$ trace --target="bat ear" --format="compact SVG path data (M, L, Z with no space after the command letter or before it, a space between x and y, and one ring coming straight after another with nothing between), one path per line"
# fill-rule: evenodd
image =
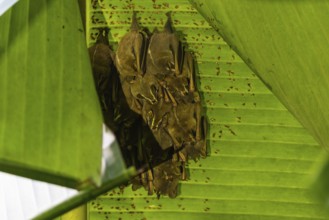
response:
M108 36L108 34L110 30L108 27L104 27L106 28L102 28L102 32L104 33L104 36Z
M166 13L167 19L166 23L164 27L164 31L166 32L173 33L174 31L172 25L172 21L171 14L172 12L170 11Z
M137 12L135 11L133 11L132 21L131 26L131 30L134 31L138 31L140 27L139 26L137 20Z
M109 29L108 27L104 28L99 28L99 33L97 37L96 43L102 43L108 45L109 45L108 37Z
M159 33L159 31L157 27L156 26L153 30L153 35L155 33Z

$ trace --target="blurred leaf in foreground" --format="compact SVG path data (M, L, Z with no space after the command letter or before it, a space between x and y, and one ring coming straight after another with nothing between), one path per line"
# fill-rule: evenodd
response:
M100 180L102 128L101 112L93 82L79 9L76 2L63 0L55 1L48 0L38 1L23 0L18 3L0 18L1 33L0 38L0 169L3 171L71 187L77 187L84 182L96 182Z

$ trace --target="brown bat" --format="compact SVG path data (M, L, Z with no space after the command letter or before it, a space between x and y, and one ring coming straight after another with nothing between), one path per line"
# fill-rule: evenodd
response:
M179 162L177 162L169 160L169 161L164 162L158 166L153 169L153 178L154 190L158 196L159 198L161 194L166 195L167 195L171 198L175 198L177 195L177 189L178 185L181 175L181 170L182 164Z
M182 70L182 74L181 74L177 76L170 74L166 75L160 83L168 92L172 98L172 101L174 104L179 103L184 103L197 102L193 99L195 99L194 95L195 91L194 70L194 62L192 54L189 52L185 52L184 55L183 59L184 58Z
M109 46L108 37L109 30L100 28L96 44L89 48L89 53L91 61L94 79L96 88L100 101L105 124L113 131L121 148L122 153L128 167L132 165L138 166L141 162L139 162L137 157L139 148L136 146L141 138L139 133L142 122L142 117L130 109L124 95L118 73L114 65L113 59L114 55Z
M160 79L169 74L173 73L178 76L181 72L182 68L182 64L183 48L180 42L178 36L174 32L171 23L171 13L169 12L166 14L168 18L163 31L160 32L156 30L152 34L148 48L147 61L147 71L155 75Z
M176 107L176 111L174 111L174 108L170 102L169 103L164 101L165 98L161 98L159 102L154 105L147 102L144 103L143 110L143 117L149 126L157 141L159 142L162 149L167 149L173 147L178 152L175 160L170 162L174 164L180 163L181 178L185 180L186 179L185 164L186 161L189 156L194 159L199 156L199 151L194 149L194 144L196 141L193 135L196 131L196 119L195 115L197 106L193 103L184 104L180 104ZM154 177L154 181L158 180L158 185L160 180ZM190 147L188 149L184 149L185 145ZM154 188L157 189L158 188L155 184ZM158 192L166 192L162 190ZM194 153L190 155L189 153ZM157 168L160 170L162 168Z
M149 195L151 195L155 192L157 193L158 186L155 185L157 179L159 178L154 171L158 166L162 167L161 164L169 161L173 153L171 148L164 150L161 148L150 130L148 124L143 127L143 136L141 144L143 150L141 153L143 154L139 156L144 159L142 160L147 162L144 164L148 166L148 170L145 171L131 180L132 185L132 189L135 190L143 186L147 190ZM167 192L163 191L163 193L165 196ZM171 173L168 170L167 172Z
M201 116L201 106L200 97L195 85L195 72L193 56L190 52L184 52L182 45L174 31L171 25L171 14L167 13L168 19L163 31L155 31L149 40L148 35L140 29L137 22L136 14L134 12L130 32L125 35L119 43L115 63L119 73L112 74L105 87L110 88L109 92L105 90L99 94L111 93L110 99L104 98L109 103L103 108L112 113L111 119L117 128L116 135L120 145L127 164L142 168L143 172L131 180L133 189L143 186L151 196L154 192L159 196L163 194L174 198L177 194L177 188L179 179L186 179L185 163L190 158L195 159L206 155L206 121ZM112 53L108 52L110 54L107 64L113 66ZM103 31L100 40L102 36L107 39L107 32Z
M206 119L201 117L201 99L199 93L196 89L195 80L195 72L193 56L190 52L185 52L183 70L182 75L177 78L183 77L188 81L188 92L186 93L179 92L178 86L175 86L175 82L178 82L178 80L169 84L169 89L173 91L174 95L176 98L176 102L180 103L181 110L177 110L177 119L179 123L182 127L186 128L195 135L195 142L189 142L185 143L184 149L189 158L196 159L202 156L206 156L206 142L207 128ZM195 109L191 112L187 113L185 109L190 108ZM195 125L192 119L193 117L195 120Z
M145 64L145 57L146 59L146 74L134 74L133 80L130 81L130 90L133 97L141 103L145 101L154 104L158 101L158 98L162 96L161 86L158 78L162 78L162 74L171 73L172 68L166 68L175 62L175 56L178 61L178 52L181 48L180 43L177 37L173 32L171 25L171 21L170 14L168 14L168 20L166 24L163 32L154 32L148 45L147 54L143 54L143 64ZM172 53L177 51L177 56ZM132 73L133 68L128 67L131 69L130 74ZM171 48L175 48L172 52ZM127 53L127 48L124 53ZM134 27L137 25L131 25ZM120 41L120 45L122 44Z
M134 112L141 114L141 104L135 99L131 93L131 87L135 87L139 88L144 87L139 85L141 83L141 78L144 74L145 70L146 54L148 42L148 37L146 33L141 30L138 24L136 16L136 12L133 13L131 28L129 33L125 34L119 43L117 50L116 55L115 63L120 75L120 78L123 90L129 106Z
M143 107L142 114L144 121L148 124L157 140L162 148L163 150L174 146L176 140L171 138L167 131L165 129L167 126L168 117L173 117L172 113L173 111L172 105L173 99L172 94L166 90L163 86L165 83L161 80L167 75L172 75L172 71L175 71L175 61L180 60L179 53L182 49L178 38L174 33L171 24L171 18L170 13L167 13L168 19L164 29L161 33L156 31L152 34L148 48L147 57L147 67L146 72L143 78L143 83L144 89L137 89L134 95L143 99ZM150 94L152 94L153 100L146 98ZM179 68L177 64L177 72L180 72ZM171 64L173 68L168 68ZM155 99L158 102L154 102Z
M149 195L151 195L155 192L159 199L160 195L167 195L172 198L175 198L177 195L177 191L178 183L181 178L182 163L179 161L166 160L161 163L157 165L146 171L132 180L132 185L134 191L143 186L145 190L147 190Z
M161 97L161 91L159 91L160 87L160 86L157 79L152 75L147 73L146 72L144 76L137 76L135 80L134 81L130 83L130 90L132 97L136 99L140 104L141 102L141 106L143 105L144 101L149 103L154 104L158 102L158 98Z
M205 134L206 129L201 118L201 109L200 96L196 89L194 78L195 78L195 73L193 55L189 52L184 52L177 36L173 31L171 24L171 18L168 12L168 18L163 32L155 31L151 37L147 57L147 68L145 76L149 76L156 91L158 102L154 103L147 101L144 102L142 112L143 118L150 127L156 139L164 150L173 147L178 152L174 156L173 163L181 161L182 165L182 179L186 179L185 168L185 163L188 158L196 159L206 155Z
M127 78L127 76L135 77L137 73L143 75L145 68L145 61L148 42L148 37L146 33L141 30L139 26L137 21L136 12L133 13L131 28L130 27L130 32L123 36L118 46L116 54L116 65L120 73L120 77Z
M113 108L109 107L113 105L111 97L111 91L113 90L112 79L113 75L114 65L112 58L114 53L112 51L109 46L108 35L109 29L105 28L100 28L98 36L95 45L89 48L89 54L91 62L92 69L95 85L97 92L101 105L103 116L105 123L109 127L114 130L116 130L116 127L114 123L114 118Z
M166 75L164 79L160 83L164 92L163 93L164 98L159 102L154 105L147 103L144 104L143 111L143 118L149 125L154 135L164 149L165 149L173 145L175 149L180 149L186 142L188 147L187 152L191 152L190 157L194 159L197 157L196 153L193 149L194 145L202 140L204 131L202 131L201 110L200 98L199 93L195 90L193 58L189 52L185 52L183 70L181 75L177 76L170 74ZM197 150L199 151L201 155L204 155L204 149ZM166 140L169 135L171 140L171 141ZM184 157L188 157L189 153Z
M167 149L174 146L174 144L173 140L170 136L165 129L166 129L168 122L168 117L170 117L172 111L172 107L171 103L165 103L164 98L160 98L158 102L156 104L152 104L148 102L145 102L143 106L142 115L145 122L147 123L151 130L155 138L158 142L160 145L162 149Z

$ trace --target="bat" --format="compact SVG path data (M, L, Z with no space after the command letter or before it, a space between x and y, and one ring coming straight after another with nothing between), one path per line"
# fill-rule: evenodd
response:
M147 52L147 71L152 73L160 79L166 75L174 73L175 75L179 75L181 73L182 65L183 48L181 43L178 37L174 32L173 28L171 24L172 23L171 18L171 12L167 12L167 21L165 25L164 30L160 32L156 29L151 36Z
M143 31L140 28L137 21L136 12L133 13L131 28L129 32L123 36L118 45L115 58L115 64L118 70L123 93L129 107L133 111L141 116L141 111L145 101L152 103L156 103L157 99L152 88L152 82L157 83L151 78L144 75L145 71L147 46L148 46L148 35ZM160 148L158 143L154 138L150 129L141 122L140 123L141 127L135 131L141 132L140 139L136 141L138 145L135 158L140 165L147 165L151 170L153 166L162 162L166 159L168 154ZM132 179L133 190L143 186L148 190L149 194L153 194L152 171L150 170Z
M145 76L150 75L157 79L158 83L156 90L161 91L158 96L158 103L144 102L142 113L144 121L149 125L155 137L163 149L173 147L176 153L173 155L172 164L179 164L181 173L180 178L184 180L186 177L185 164L188 158L196 160L201 156L206 157L206 128L205 119L201 117L201 109L200 96L195 85L195 72L193 56L190 52L185 52L177 36L172 30L170 13L166 13L168 18L163 32L158 32L156 29L151 37L147 57L147 67ZM154 185L156 192L162 184L158 184L156 175L154 178ZM165 190L159 190L160 194L163 193L170 195ZM163 168L157 168L160 173ZM176 176L175 178L180 179Z
M131 28L129 32L125 35L122 38L118 45L116 53L115 63L120 75L120 78L124 94L127 100L129 107L134 111L139 114L141 113L141 103L135 98L131 92L131 88L134 91L144 87L140 84L142 84L142 78L144 74L145 70L146 54L148 42L148 35L143 31L140 28L137 21L136 12L133 13Z
M169 195L169 197L176 197L178 181L186 178L185 164L188 158L196 159L206 155L205 138L205 130L204 121L201 117L201 110L200 97L195 85L195 72L193 56L190 52L185 52L177 35L175 34L171 25L171 15L167 12L167 21L163 31L155 30L150 37L150 41L147 49L146 62L146 70L144 74L138 74L134 79L134 83L130 83L130 90L133 97L140 102L142 107L141 114L144 121L148 126L163 151L173 149L170 160L166 160L157 166L150 165L149 170L141 175L138 180L140 185L147 189L150 195L154 191L158 195ZM145 157L151 158L160 151L154 151L152 145L144 145L144 150L149 152Z
M133 12L132 22L130 32L123 36L118 46L116 54L116 65L120 73L120 78L126 78L129 76L135 77L136 73L142 75L145 70L145 61L146 53L148 42L148 37L146 32L142 31L139 26L137 20L137 13Z
M154 168L153 169L153 182L155 191L159 199L160 195L167 195L171 198L175 198L177 195L177 188L181 175L181 164L180 162L168 160L162 163Z
M109 45L108 39L108 35L109 29L105 28L101 28L97 37L95 45L89 48L89 55L91 63L95 86L100 102L103 116L105 124L113 130L117 130L117 129L114 123L113 114L113 110L109 107L113 105L111 97L111 90L113 90L113 86L111 82L112 74L114 66L113 60L112 58L114 54L111 49Z
M145 100L142 112L143 118L150 127L163 149L173 146L177 150L183 147L184 143L195 143L201 141L202 137L201 124L201 111L200 96L196 89L194 80L195 75L193 55L189 52L185 52L177 35L175 34L171 25L171 14L167 12L167 21L162 32L155 31L150 38L147 57L147 67L145 76L153 77L153 81L158 81L158 84L152 83L156 91L160 91L157 98L160 101L156 103L151 103ZM166 140L169 135L171 141Z
M132 111L129 107L124 95L118 73L114 63L115 53L110 49L108 38L109 29L100 27L98 36L95 44L89 48L89 52L93 75L96 89L101 105L104 122L114 133L119 144L127 166L135 165L137 167L144 163L137 158L139 148L137 145L141 137L140 127L143 121L140 115Z
M167 21L162 31L155 30L150 36L140 28L137 21L136 12L133 12L132 23L129 32L121 38L115 55L110 49L108 41L108 29L101 29L95 45L89 49L97 92L101 102L104 119L115 134L119 143L124 158L128 166L134 166L143 172L131 179L133 191L143 186L151 196L155 191L157 196L166 195L172 198L176 197L179 180L186 180L186 174L185 165L188 159L196 159L206 156L206 146L207 124L201 113L201 99L195 84L195 63L192 53L186 52L172 26L171 12L167 13Z

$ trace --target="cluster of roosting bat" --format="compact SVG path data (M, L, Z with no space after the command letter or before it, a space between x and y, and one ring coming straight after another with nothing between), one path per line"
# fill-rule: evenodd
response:
M206 121L201 115L200 97L195 85L195 72L193 56L190 52L185 51L178 37L173 31L170 13L167 13L168 18L163 31L154 30L152 34L140 28L137 22L136 14L134 12L130 31L119 42L116 54L110 49L108 38L108 29L101 29L96 42L89 50L96 87L101 104L105 123L114 131L127 166L134 166L144 171L130 181L134 190L143 186L149 194L166 195L176 198L178 181L186 179L185 165L187 160L206 156Z

